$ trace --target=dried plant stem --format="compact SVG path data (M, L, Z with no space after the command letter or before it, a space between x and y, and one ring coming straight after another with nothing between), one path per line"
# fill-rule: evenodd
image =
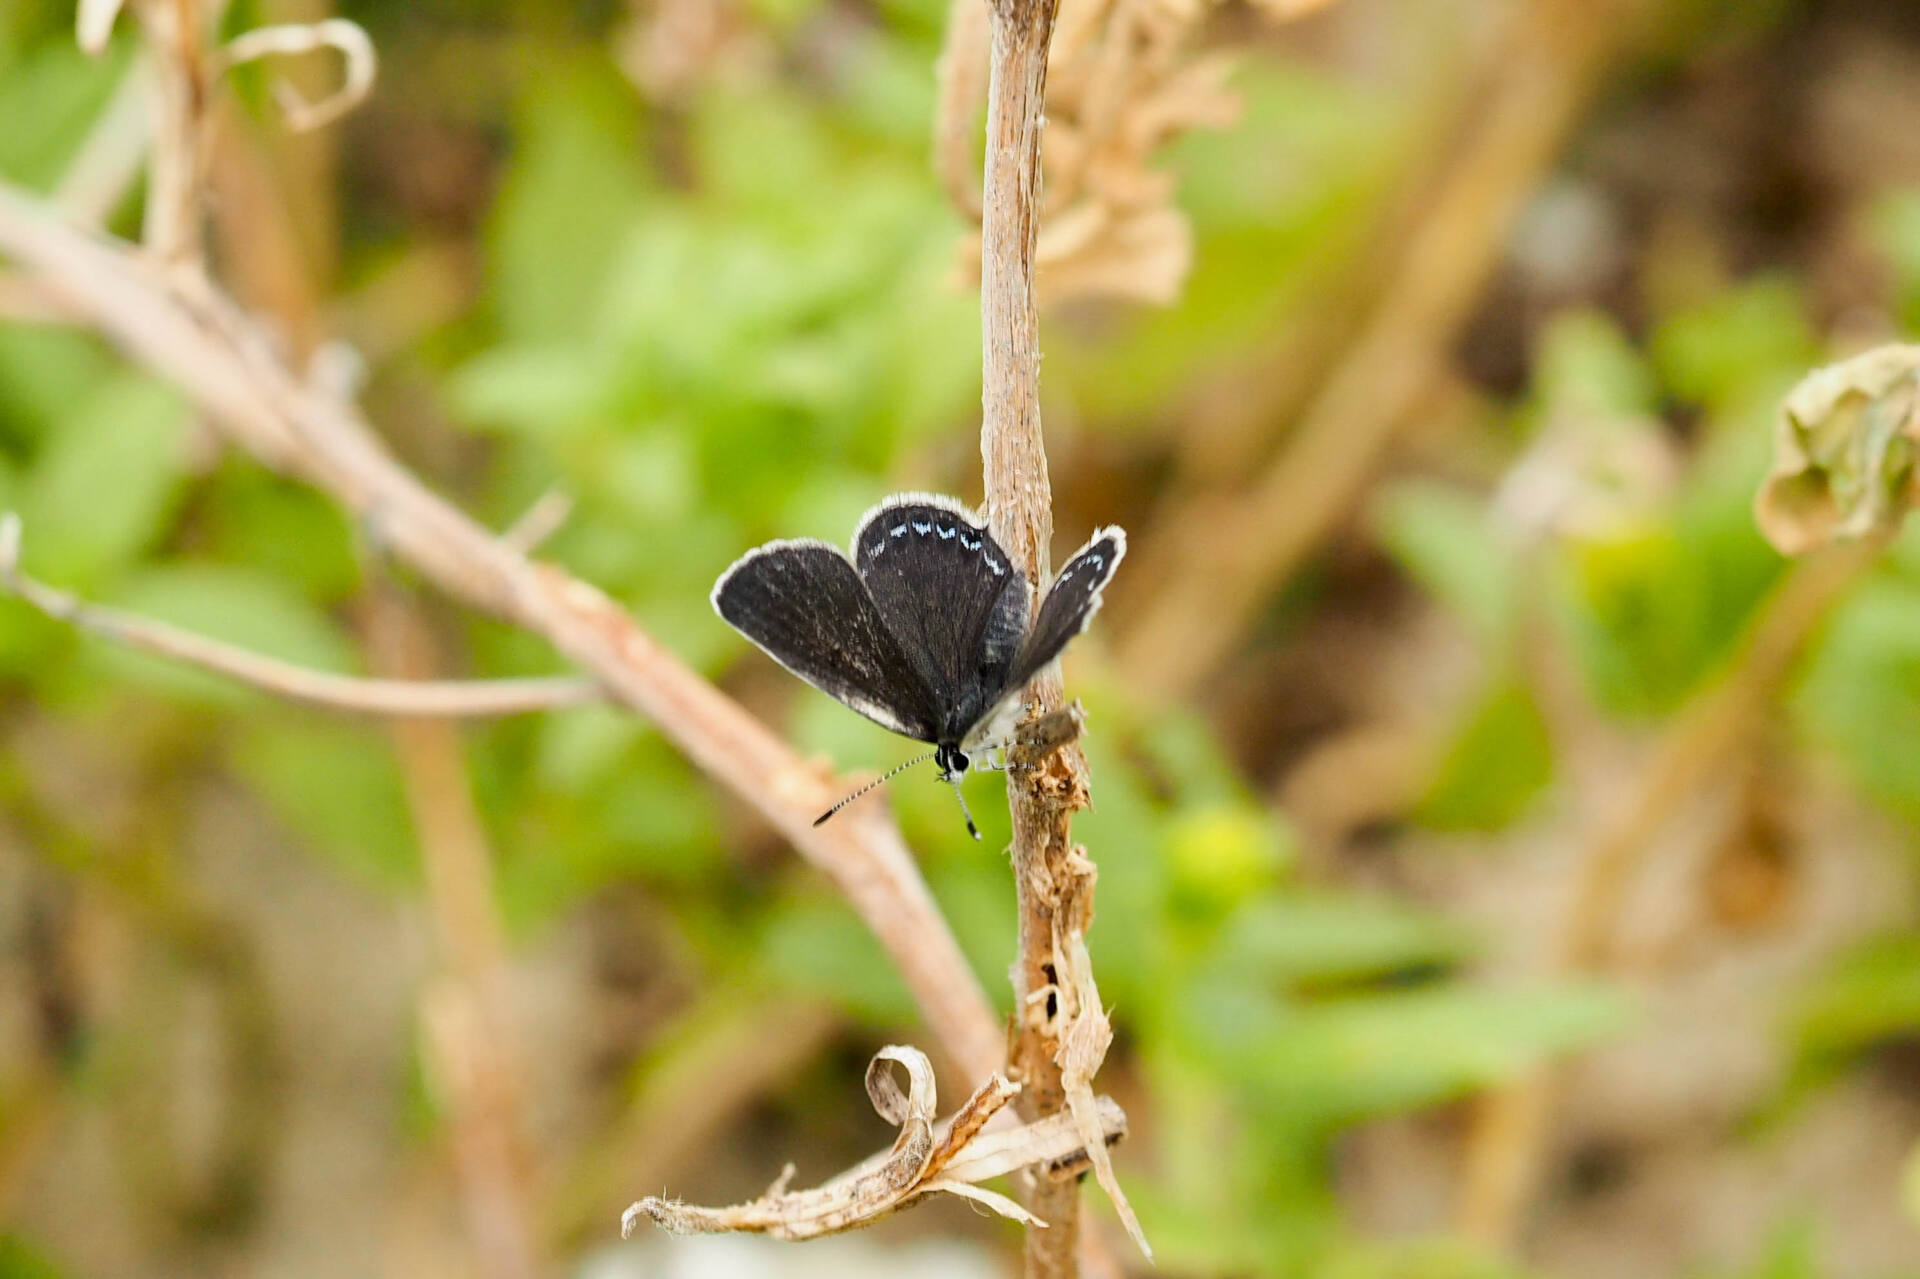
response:
M983 213L974 148L975 124L987 73L987 8L985 0L951 0L942 51L936 65L937 95L933 128L932 152L936 175L956 210L977 221Z
M1145 691L1172 697L1205 677L1239 639L1267 597L1354 507L1358 494L1434 382L1455 333L1468 316L1522 203L1570 130L1613 57L1636 29L1641 0L1547 0L1524 8L1517 29L1499 52L1484 110L1469 115L1429 211L1399 253L1393 288L1312 403L1286 447L1248 487L1194 494L1143 540L1180 566L1207 565L1206 571L1142 572L1157 592L1118 645L1121 665Z
M0 515L0 587L47 616L114 643L219 674L284 699L349 712L387 716L461 717L517 714L603 700L599 687L589 680L567 677L484 680L420 680L363 678L307 669L124 611L88 603L22 574L18 565L20 527L17 515Z
M1046 575L1052 529L1051 496L1039 407L1040 358L1034 284L1034 258L1040 214L1040 141L1048 52L1058 0L993 0L982 232L983 410L982 444L986 506L993 534L1036 587ZM1044 1014L1060 977L1055 964L1054 916L1071 876L1058 872L1072 852L1069 816L1086 798L1085 762L1076 743L1051 753L1040 770L1008 773L1018 917L1019 954L1014 967L1016 1026L1008 1057L1009 1075L1024 1087L1015 1103L1023 1119L1034 1122L1067 1109L1056 1020ZM1078 1275L1079 1197L1077 1183L1036 1176L1026 1195L1027 1207L1048 1224L1026 1234L1026 1274L1033 1279ZM1038 679L1028 693L1043 713L1059 707L1063 697L1055 672Z
M53 1067L35 1055L0 1079L0 1219L15 1220L17 1198L30 1173L40 1167L43 1151L58 1130L65 1106L61 1083Z
M426 872L428 901L440 943L440 973L429 981L421 999L428 1070L446 1099L476 1270L492 1279L532 1279L541 1273L533 1227L532 1159L522 1125L525 1109L506 985L508 958L496 900L492 856L472 793L458 730L444 719L401 717L391 723L396 752ZM412 605L389 583L374 581L367 612L367 646L375 662L403 680L430 678L438 664L430 637Z
M1726 672L1691 700L1671 722L1642 767L1633 794L1580 857L1578 882L1550 964L1556 971L1592 973L1606 969L1622 902L1644 865L1655 836L1680 808L1746 742L1814 629L1872 561L1880 546L1875 542L1794 564L1760 609ZM1537 1181L1556 1099L1552 1073L1538 1071L1481 1101L1467 1134L1457 1218L1462 1233L1493 1246L1508 1246L1514 1241Z
M195 277L158 271L137 253L70 227L34 198L0 182L0 248L57 301L75 311L144 366L184 390L230 437L269 465L302 477L333 496L386 549L458 598L540 634L595 679L611 698L651 718L694 764L747 802L836 883L884 945L951 1059L971 1078L985 1078L1003 1063L1004 1032L896 830L873 809L817 829L812 819L840 793L841 784L800 759L766 727L652 640L621 607L585 583L550 565L536 563L440 499L392 457L349 403L301 378L233 305Z
M211 78L201 42L217 13L204 12L198 0L141 0L137 7L155 53L151 66L153 142L151 147L143 235L145 245L161 262L180 267L198 264L204 256L200 212L207 140L206 114Z

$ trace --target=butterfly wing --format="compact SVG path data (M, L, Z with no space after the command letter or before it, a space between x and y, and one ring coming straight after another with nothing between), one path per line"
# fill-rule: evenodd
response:
M940 741L957 743L1004 694L1024 635L1029 608L1027 583L976 517L961 504L932 494L902 494L880 504L864 518L853 536L854 563L886 627L921 675L939 709Z
M743 556L716 582L711 601L721 617L787 669L830 696L894 732L923 741L935 742L941 723L931 690L883 622L878 608L847 558L835 547L815 540L774 541Z
M1085 546L1073 555L1049 586L1034 623L1014 661L1008 687L1018 689L1058 656L1070 641L1084 630L1102 603L1102 592L1126 552L1125 531L1115 526L1097 530Z

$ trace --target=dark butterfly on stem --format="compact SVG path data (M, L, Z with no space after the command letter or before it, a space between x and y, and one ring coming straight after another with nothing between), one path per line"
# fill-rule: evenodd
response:
M854 532L851 560L833 545L810 539L774 541L745 554L719 578L711 598L718 614L787 669L844 704L896 733L935 745L935 750L879 778L931 758L959 796L959 778L987 751L1003 748L1018 711L1016 694L1082 631L1101 604L1101 593L1125 552L1125 532L1117 527L1098 529L1052 581L1034 612L1029 584L970 509L949 497L909 492L888 498L865 514ZM871 785L842 800L816 821L822 823ZM980 838L969 813L968 829Z

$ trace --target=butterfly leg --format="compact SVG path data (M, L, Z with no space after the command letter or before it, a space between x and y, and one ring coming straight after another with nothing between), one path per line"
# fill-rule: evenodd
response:
M1009 759L1007 755L1008 747L1004 746L988 747L989 754L981 758L974 766L978 771L991 772L1038 771L1038 765ZM998 759L991 758L998 754Z

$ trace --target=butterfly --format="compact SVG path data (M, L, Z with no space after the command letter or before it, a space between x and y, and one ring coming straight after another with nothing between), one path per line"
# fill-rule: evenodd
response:
M972 510L950 497L905 492L885 499L865 514L854 531L850 556L822 540L798 539L772 541L743 555L716 581L711 600L720 617L793 673L850 708L896 733L936 747L842 800L814 822L819 826L846 804L906 767L932 759L959 797L959 780L971 767L984 766L985 752L1003 748L1019 711L1015 695L1087 627L1127 546L1119 527L1100 528L1049 583L1035 611L1029 583ZM981 838L961 796L969 832Z

